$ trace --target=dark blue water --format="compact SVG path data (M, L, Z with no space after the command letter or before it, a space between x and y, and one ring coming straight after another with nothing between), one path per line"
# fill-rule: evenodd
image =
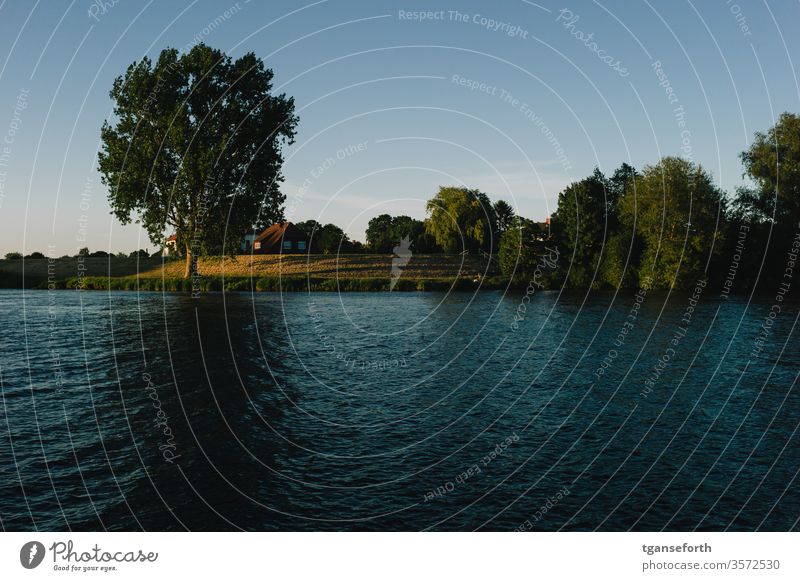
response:
M778 316L769 319L773 298L716 298L709 288L686 323L687 296L650 292L635 312L633 294L569 295L539 291L520 310L521 295L408 293L352 294L215 294L194 300L187 295L1 291L0 519L4 530L473 530L782 530L797 529L800 515L800 464L797 305L785 301ZM754 348L765 321L770 322L760 350ZM515 312L524 316L513 329Z

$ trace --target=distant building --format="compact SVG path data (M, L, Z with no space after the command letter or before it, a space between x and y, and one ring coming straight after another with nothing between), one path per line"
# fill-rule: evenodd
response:
M539 233L537 237L538 240L543 241L549 240L551 237L551 229L550 231L551 224L551 220L548 216L544 222L535 222L536 226L538 226Z
M177 256L177 238L176 233L166 238L162 251L162 257Z
M252 247L246 247L249 241L245 240L245 252L256 254L278 254L307 253L311 252L311 241L309 236L302 230L289 221L273 224L252 240Z

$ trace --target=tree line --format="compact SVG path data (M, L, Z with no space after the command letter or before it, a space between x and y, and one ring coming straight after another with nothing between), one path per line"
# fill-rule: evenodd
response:
M785 112L767 132L757 132L751 146L739 155L749 184L726 196L703 166L681 157L669 156L638 170L625 162L608 176L596 168L590 175L567 186L558 196L557 208L547 227L520 216L503 200L492 203L485 193L467 188L443 187L426 205L428 219L421 221L382 214L369 222L366 251L386 253L403 237L410 237L414 252L484 252L496 256L501 273L522 283L533 275L542 255L558 251L559 263L542 276L547 285L571 288L690 288L700 280L715 282L727 291L752 289L758 282L771 288L793 275L800 238L800 116Z
M19 252L10 252L5 254L5 260L38 259L59 259L59 260L76 258L105 258L128 259L140 259L152 257L148 250L142 249L128 253L124 252L110 253L102 250L90 251L88 247L83 247L74 255L63 255L59 257L52 256L47 256L43 253L38 251L31 252L30 254L24 255ZM158 256L161 256L159 251Z
M503 276L521 279L529 277L537 256L555 246L560 257L557 268L548 270L549 284L578 288L688 287L699 277L729 279L733 268L736 288L751 288L756 279L774 281L784 274L800 216L800 118L786 112L770 130L757 134L751 146L741 156L744 173L752 182L728 197L701 166L683 158L669 156L639 170L624 163L608 177L598 170L562 190L546 233L537 223L517 216L505 201L491 202L485 193L473 189L443 186L427 204L424 222L407 216L380 215L369 221L365 244L351 240L338 226L309 221L297 224L311 235L319 252L389 252L405 238L415 253L486 252L497 259ZM174 231L186 258L186 276L195 271L197 255L236 253L244 236L282 219L285 196L281 193L283 146L293 143L298 122L292 97L272 92L273 73L251 52L235 60L217 50L200 43L184 54L166 48L154 63L148 57L134 63L113 83L114 123L103 124L98 164L114 215L124 224L136 221L147 230L153 243L160 247L166 230Z
M774 126L765 132L757 132L751 146L740 154L744 175L750 181L729 197L715 185L710 174L698 164L680 157L666 157L640 171L624 163L608 177L597 169L589 176L570 185L559 194L557 212L552 216L550 244L558 247L561 261L550 275L550 284L574 288L690 288L699 280L712 281L724 289L749 290L758 284L771 289L793 275L800 237L800 116L784 112ZM544 252L544 244L526 232L524 227L500 245L520 259L516 270L507 263L504 273L511 276L529 277L531 258Z

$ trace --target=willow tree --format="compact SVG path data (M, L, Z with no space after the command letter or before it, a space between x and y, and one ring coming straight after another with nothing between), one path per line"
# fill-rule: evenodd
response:
M141 223L154 244L162 245L165 232L173 231L186 257L186 277L195 271L197 255L223 252L238 246L243 235L256 224L281 219L284 197L280 191L283 146L293 141L298 120L294 113L294 99L272 94L272 72L251 52L234 61L219 50L200 44L181 56L176 49L164 49L154 65L148 57L130 65L125 74L116 79L109 94L115 102L115 124L103 123L98 166L107 189L112 210L121 223Z
M477 190L454 187L441 187L436 196L427 202L426 207L429 217L425 223L426 232L435 238L436 243L446 252L450 253L462 250L474 251L480 249L491 250L499 242L491 239L495 228L495 219L493 207L487 195Z

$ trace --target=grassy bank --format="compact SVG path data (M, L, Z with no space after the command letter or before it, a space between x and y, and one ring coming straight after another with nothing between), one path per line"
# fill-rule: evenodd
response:
M207 257L198 262L199 277L194 281L183 278L184 263L180 260L108 258L70 258L58 259L0 260L0 288L42 288L100 290L177 291L189 292L196 291L388 291L390 286L392 259L390 255L288 255L273 256ZM403 269L394 291L470 290L480 287L475 281L479 277L484 280L480 288L505 288L507 281L496 277L496 269L489 267L490 278L482 277L487 267L486 259L479 256L422 255L413 257Z
M75 277L37 285L31 288L43 289L48 288L67 290L113 290L136 291L199 292L233 291L254 292L379 292L389 290L391 279L385 278L336 279L332 278L290 276L286 277L201 277L196 280L173 277L160 279L131 277ZM509 281L500 277L485 278L480 284L472 279L459 278L454 280L431 279L409 280L399 279L393 290L397 292L422 291L470 291L480 289L502 289L507 287Z

